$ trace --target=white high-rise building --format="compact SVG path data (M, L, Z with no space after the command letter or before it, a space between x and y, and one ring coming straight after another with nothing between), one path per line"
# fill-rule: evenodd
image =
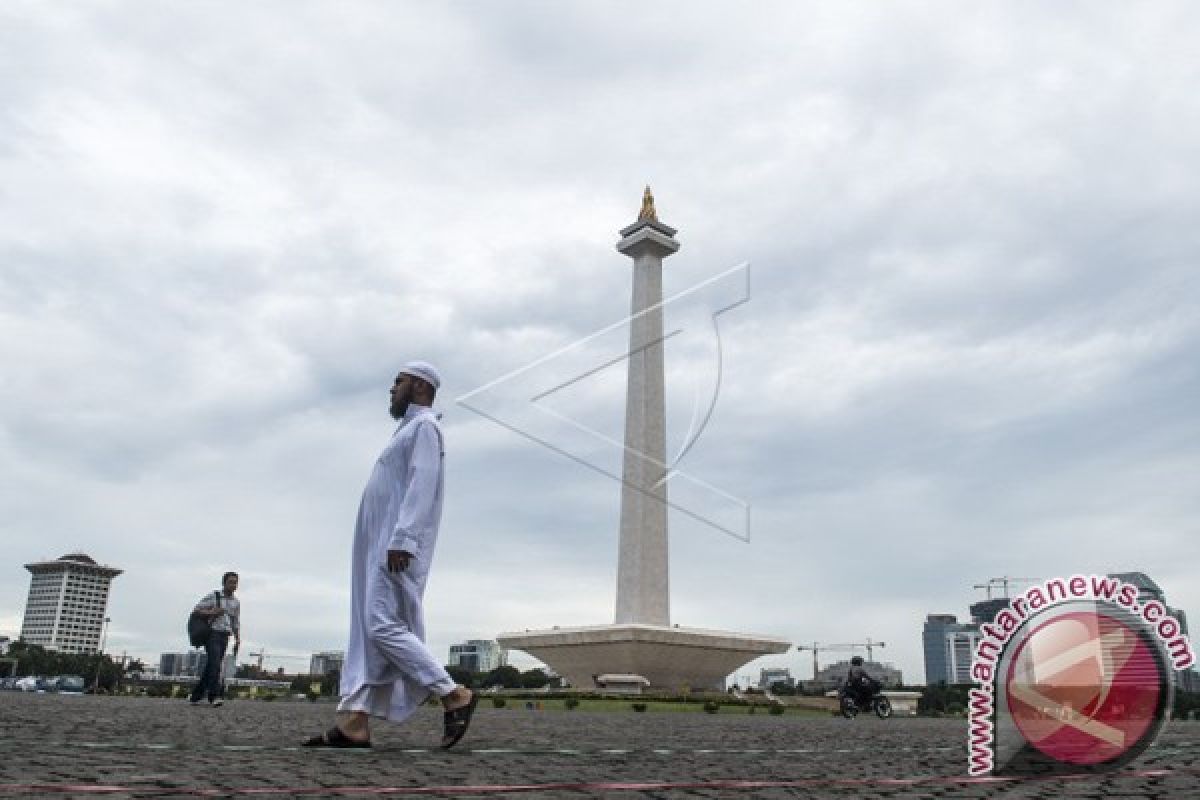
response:
M310 662L309 674L314 676L319 675L324 676L335 670L340 672L344 666L345 656L345 651L324 651L311 655Z
M67 653L97 653L100 649L111 580L123 571L119 569L101 565L85 554L77 552L65 555L53 561L38 562L24 565L32 574L21 633L23 642Z
M982 634L977 630L956 630L947 632L944 639L946 669L949 677L948 683L959 684L966 684L974 682L971 671L974 656Z
M487 673L501 666L507 666L507 651L499 646L497 642L489 640L468 640L467 642L451 645L449 649L448 666L454 666L478 673Z

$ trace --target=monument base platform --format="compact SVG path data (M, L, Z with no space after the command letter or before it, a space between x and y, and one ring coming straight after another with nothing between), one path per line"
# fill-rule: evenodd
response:
M787 652L791 645L787 640L770 636L698 629L637 624L608 625L503 633L496 638L502 647L523 651L546 663L574 687L592 688L595 676L606 674L640 675L648 680L650 689L677 691L685 688L724 691L724 679L743 665L763 655Z

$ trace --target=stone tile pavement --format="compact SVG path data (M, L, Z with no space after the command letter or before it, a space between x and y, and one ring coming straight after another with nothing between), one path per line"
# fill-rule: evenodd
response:
M181 700L0 693L0 797L356 797L621 798L1039 798L1200 798L1200 722L1175 722L1131 770L1108 776L982 784L965 781L965 724L963 720L783 717L665 713L528 711L522 708L481 707L467 740L449 753L436 750L440 713L428 707L403 726L377 725L372 751L317 751L296 747L299 740L328 726L334 709L330 703L232 701L223 708L191 707Z

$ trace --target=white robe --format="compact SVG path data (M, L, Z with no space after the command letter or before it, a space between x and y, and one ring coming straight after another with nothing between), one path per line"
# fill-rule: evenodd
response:
M360 505L353 544L350 635L339 691L343 698L363 692L389 698L385 717L400 722L418 708L436 687L454 685L439 661L425 648L422 600L437 538L443 501L443 443L438 417L430 408L412 404L373 468ZM414 556L406 570L392 573L387 570L387 550L407 551Z

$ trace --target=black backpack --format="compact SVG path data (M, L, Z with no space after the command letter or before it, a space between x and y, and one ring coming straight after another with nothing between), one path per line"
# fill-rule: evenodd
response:
M193 610L188 618L187 625L188 637L192 647L203 647L207 643L211 630L212 617ZM214 592L217 608L221 608L220 591Z

